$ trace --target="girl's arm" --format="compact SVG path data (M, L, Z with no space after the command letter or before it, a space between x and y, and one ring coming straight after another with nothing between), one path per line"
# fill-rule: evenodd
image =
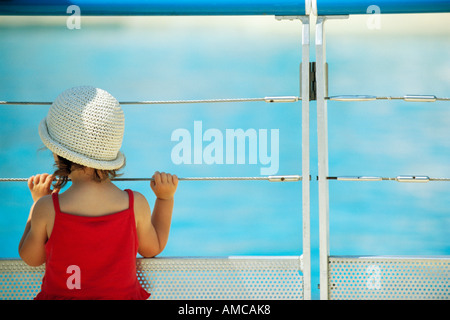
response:
M35 266L39 266L45 262L45 244L47 240L47 220L49 211L52 207L52 202L51 197L45 197L53 192L49 189L53 180L53 176L46 174L32 176L28 181L28 186L30 190L34 203L31 208L24 232L19 244L19 255L28 265Z
M22 238L19 244L19 255L25 263L31 266L38 266L44 263L46 258L45 249L45 244L47 240L46 221L47 214L45 208L48 207L46 199L43 199L33 204L25 228Z
M155 202L154 211L152 215L147 202L143 196L138 194L135 201L135 208L137 216L137 229L139 244L138 252L145 257L153 257L162 252L166 245L168 240L174 202L174 195L178 184L178 180L177 176L164 173L155 172L154 179L151 183L151 187L157 198Z

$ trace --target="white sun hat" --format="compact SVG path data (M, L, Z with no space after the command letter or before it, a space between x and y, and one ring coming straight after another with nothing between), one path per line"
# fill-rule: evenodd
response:
M125 157L120 150L122 143L124 131L124 114L118 101L110 94L104 90L88 86L82 86L69 89L61 93L51 105L47 117L42 120L39 126L39 134L45 146L58 155L80 165L96 169L109 170L118 169L124 165Z

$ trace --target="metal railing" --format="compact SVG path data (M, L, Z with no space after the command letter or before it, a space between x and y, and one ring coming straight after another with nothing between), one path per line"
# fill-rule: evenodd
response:
M318 16L316 26L316 58L315 73L317 89L318 155L319 213L319 249L320 271L320 298L324 300L333 299L396 299L403 298L449 299L448 288L450 261L449 257L436 258L430 257L422 259L407 259L403 257L396 259L389 257L374 257L370 260L355 257L343 259L330 256L329 195L329 181L394 181L402 183L424 183L440 181L450 181L450 178L431 178L427 176L419 175L388 177L379 177L357 176L350 177L340 176L329 176L328 159L328 135L327 102L332 101L354 102L352 101L401 100L408 102L429 103L439 101L450 101L450 98L439 98L433 95L408 95L399 97L358 95L350 95L327 97L327 71L325 38L325 21L330 18L335 19L340 17ZM430 259L440 267L439 271L432 274L427 282L427 286L423 286L423 277L429 275L424 272L422 274L409 272L409 268L414 264L421 265ZM391 277L391 269L407 272L408 281ZM437 290L430 290L429 283L433 281L433 286L437 280ZM398 287L407 290L401 293L397 292ZM339 267L344 264L343 268Z
M318 176L316 177L319 185L319 223L320 257L320 279L321 287L327 289L320 292L321 299L329 299L331 287L330 275L329 228L329 181L390 181L416 183L421 183L441 181L450 181L450 178L436 178L418 175L390 177L379 177L357 176L353 177L337 176L329 176L328 170L327 107L327 101L354 102L383 100L387 101L424 102L431 102L450 101L450 98L438 97L431 95L380 96L364 95L348 95L328 96L326 79L325 36L324 23L328 17L318 16L315 28L316 66L315 74L317 97L313 100L317 101ZM178 178L182 181L260 181L279 182L302 181L303 248L302 263L304 294L303 299L311 299L311 269L310 246L310 178L305 180L301 177L310 177L310 147L309 143L310 135L309 121L310 91L310 73L308 68L302 68L300 76L301 80L301 97L291 96L252 98L218 99L142 101L127 101L119 102L123 105L193 104L200 103L238 103L254 102L277 103L295 103L301 101L302 105L302 175L294 175L259 177L196 177ZM310 62L310 15L305 16L287 16L280 19L299 19L302 23L302 64L307 66ZM0 101L0 105L51 105L53 102L19 101ZM115 181L150 181L152 178L116 178ZM0 182L14 182L27 181L27 178L0 178Z

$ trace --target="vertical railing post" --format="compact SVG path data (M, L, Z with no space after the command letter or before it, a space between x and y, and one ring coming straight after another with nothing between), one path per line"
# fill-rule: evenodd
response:
M310 73L309 69L310 51L310 15L299 18L302 20L302 54L301 81L302 113L302 199L303 243L303 267L304 297L305 300L311 300L311 256L310 233L310 147L310 127L309 123L310 119L309 110L310 103L309 90L309 84Z
M318 164L319 220L319 243L320 281L320 300L328 300L329 296L328 287L328 259L330 251L329 248L329 189L327 177L328 177L328 137L327 108L326 93L327 89L326 78L326 60L325 37L325 32L324 25L326 18L318 15L316 25L315 41L316 51L316 75L317 97L317 123L318 145Z

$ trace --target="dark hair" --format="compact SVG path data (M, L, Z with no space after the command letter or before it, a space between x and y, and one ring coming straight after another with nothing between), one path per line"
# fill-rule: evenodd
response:
M62 188L66 185L69 180L69 174L74 171L79 169L84 170L88 167L73 162L60 156L56 155L57 159L55 163L56 170L54 171L53 175L57 178L53 188ZM108 179L112 179L121 175L123 175L116 172L121 169L125 166L125 162L119 169L110 170L94 169L93 176L92 175L93 180L97 182L101 182Z

